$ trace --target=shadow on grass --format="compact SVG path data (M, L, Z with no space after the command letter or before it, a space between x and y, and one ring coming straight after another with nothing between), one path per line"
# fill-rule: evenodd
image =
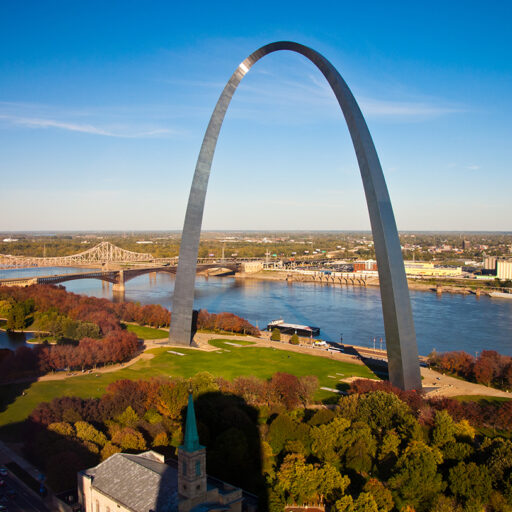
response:
M355 356L369 369L379 378L383 380L389 380L388 367L387 361L378 359L370 356L364 352L360 352L356 347L350 346L344 346L344 353Z

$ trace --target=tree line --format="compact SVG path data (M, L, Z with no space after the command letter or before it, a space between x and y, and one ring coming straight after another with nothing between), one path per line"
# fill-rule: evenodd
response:
M476 358L469 354L463 351L454 351L443 353L432 352L428 358L428 363L437 370L443 372L456 375L468 380L506 390L512 390L512 357L503 355L493 350L483 350Z
M129 302L115 303L107 299L85 296L67 292L64 287L51 285L33 285L25 288L17 287L0 287L0 312L13 308L23 308L26 317L34 311L40 314L55 311L74 320L96 324L100 330L100 334L105 335L110 331L123 329L119 321L132 322L157 328L169 327L172 318L170 311L158 304L141 305L137 302ZM231 313L209 313L205 310L201 310L197 316L197 329L219 330L260 336L259 330L245 319Z

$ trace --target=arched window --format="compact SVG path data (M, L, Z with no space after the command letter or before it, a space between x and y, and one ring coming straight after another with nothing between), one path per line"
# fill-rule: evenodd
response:
M100 512L100 505L98 500L95 501L96 508L96 512Z
M195 472L196 470L196 476L201 476L201 463L200 461L196 461Z

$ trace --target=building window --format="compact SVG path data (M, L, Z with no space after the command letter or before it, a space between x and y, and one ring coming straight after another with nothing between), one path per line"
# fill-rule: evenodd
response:
M186 468L186 462L185 460L183 461L182 472L185 476L187 471Z
M96 512L100 512L100 507L99 502L97 499L95 503L96 507Z
M200 461L196 461L196 468L195 466L196 472L196 476L200 476L201 474L201 465Z
M106 508L106 512L111 512L110 509L111 508L107 506Z

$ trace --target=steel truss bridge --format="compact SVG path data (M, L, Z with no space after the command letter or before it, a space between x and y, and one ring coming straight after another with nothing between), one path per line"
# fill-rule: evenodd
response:
M68 281L83 279L96 279L112 283L114 291L124 291L126 282L135 278L141 275L159 272L163 272L171 274L175 274L177 269L176 265L167 265L165 266L155 266L134 268L130 269L110 270L90 271L86 272L32 277L7 279L0 280L0 286L29 286L35 284L59 284ZM237 272L241 270L242 263L235 262L219 262L215 263L198 263L197 268L198 273L204 272L213 269L218 269L220 273Z
M122 249L108 242L104 241L94 247L82 252L73 255L57 257L37 257L17 256L0 254L0 266L5 267L34 267L57 266L67 266L93 264L101 264L111 262L126 263L149 262L154 260L153 256L148 253L139 253Z

